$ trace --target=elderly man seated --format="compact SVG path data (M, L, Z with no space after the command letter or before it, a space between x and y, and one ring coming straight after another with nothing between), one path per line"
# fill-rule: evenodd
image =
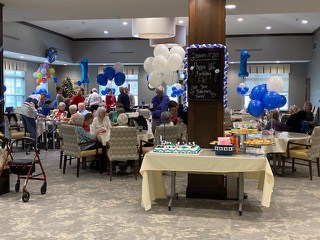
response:
M85 109L85 104L82 102L78 104L78 109L77 114L84 116L88 113L89 113L91 112Z

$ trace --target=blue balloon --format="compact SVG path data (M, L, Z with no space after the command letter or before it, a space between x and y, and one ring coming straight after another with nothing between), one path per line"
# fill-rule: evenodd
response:
M262 102L258 100L251 100L248 106L248 111L252 116L256 117L260 117L264 111L264 106Z
M238 75L238 77L248 77L249 73L247 71L247 59L250 58L250 54L247 51L241 50L240 57L240 67Z
M242 88L238 86L236 90L238 94L242 94L241 93Z
M3 92L6 92L6 88L7 89L5 85L3 87Z
M76 85L81 86L82 83L81 80L76 83L78 84Z
M146 75L146 80L149 81L149 74Z
M265 94L263 98L263 103L268 110L271 110L276 108L279 107L280 101L280 96L277 92L273 91L270 91Z
M172 92L171 95L171 97L177 97L177 96L175 92Z
M51 97L51 95L48 91L47 93L47 99L49 100Z
M106 95L108 93L104 90L102 90L101 93L101 95Z
M97 81L99 85L106 86L107 85L107 81L108 81L104 74L100 74L98 75L97 76Z
M251 99L254 100L258 100L262 101L262 100L264 96L267 92L267 90L266 86L262 85L258 85L254 87L253 88L251 92Z
M280 95L279 107L278 105L279 109L280 108L286 105L287 101L286 97L284 95Z
M243 89L247 92L246 93L249 91L249 87L245 86Z
M109 80L113 80L111 79L115 78L116 72L115 74L115 69L112 67L108 67L104 69L104 73L105 77Z
M58 54L57 49L53 47L52 47L48 49L47 49L46 53L46 57L49 62L52 63L57 60Z
M80 83L89 83L90 81L88 77L88 59L84 59L78 64L81 66L82 70L82 76L80 81L82 82ZM81 84L79 85L78 83L79 87Z
M172 88L172 91L177 91L177 89L174 85Z
M54 77L56 78L53 78L53 82L56 84L58 82L58 78Z
M181 89L180 89L176 91L176 95L178 96L182 95L184 91Z
M250 92L249 97L252 101L252 96Z
M56 108L58 105L57 101L55 99L53 102L54 107Z
M30 94L39 94L35 91L34 91Z
M117 86L120 86L124 84L126 79L126 77L124 73L122 72L117 72L119 73L115 74L114 81Z
M47 90L43 88L39 90L38 93L40 94L44 93L47 94Z

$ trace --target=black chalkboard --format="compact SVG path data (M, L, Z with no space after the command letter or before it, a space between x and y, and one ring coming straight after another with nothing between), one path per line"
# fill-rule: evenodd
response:
M223 88L224 66L224 49L220 48L193 48L188 50L188 101L208 101L223 100Z

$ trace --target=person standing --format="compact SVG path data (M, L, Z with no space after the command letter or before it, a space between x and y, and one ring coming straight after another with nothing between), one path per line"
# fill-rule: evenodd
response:
M161 114L162 112L166 112L168 109L169 101L170 101L169 97L165 94L164 95L164 90L162 86L159 86L156 90L156 96L153 97L150 105L149 108L152 114L152 131L154 134L156 126L159 126L161 123Z
M62 87L58 86L57 85L56 89L57 94L56 97L57 106L59 106L59 103L62 102L66 103L67 100L69 100L69 98L64 98L63 95L63 91Z
M115 107L117 102L115 96L114 97L113 92L111 88L108 89L108 94L106 96L105 103L106 101L107 112L109 113L112 109L113 108Z
M131 91L130 90L127 86L125 89L125 93L129 96L130 109L134 109L133 108L135 105L135 98L133 94L129 92Z
M97 93L97 89L93 87L92 92L89 96L87 101L90 108L90 111L93 112L95 110L97 110L99 106L102 102L101 95Z
M129 112L130 110L130 103L129 96L125 93L125 89L122 85L119 89L120 93L118 96L118 103L121 103L122 104L125 111L125 112Z
M75 90L75 95L71 98L70 103L70 105L73 105L74 104L78 106L80 102L81 103L82 103L86 100L85 99L82 95L82 92L80 88L79 88Z

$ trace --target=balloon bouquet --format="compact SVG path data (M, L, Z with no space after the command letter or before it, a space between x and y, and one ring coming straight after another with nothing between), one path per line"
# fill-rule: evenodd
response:
M123 73L124 69L124 67L122 63L118 62L116 62L113 67L108 67L104 69L104 73L100 74L98 74L96 79L99 85L103 86L107 86L106 89L101 91L101 92L102 95L106 95L108 91L109 87L110 89L112 85L112 80L114 79L115 84L118 86L120 86L124 84L126 79L126 75ZM113 89L112 87L113 92L115 91L114 87Z
M179 79L178 71L183 67L183 60L185 56L185 50L179 46L175 46L169 50L167 46L163 44L160 44L155 47L154 52L154 57L148 57L144 62L144 68L147 73L148 88L152 90L160 86L164 83L169 86L173 86L172 89L172 97L180 96L184 91L182 88L181 84L177 83Z
M244 78L249 76L249 74L247 71L247 59L250 58L250 54L247 51L241 50L240 57L240 66L238 75L239 79L241 76L244 80ZM240 83L237 88L237 93L241 95L244 95L248 93L249 89L245 84L246 83Z

